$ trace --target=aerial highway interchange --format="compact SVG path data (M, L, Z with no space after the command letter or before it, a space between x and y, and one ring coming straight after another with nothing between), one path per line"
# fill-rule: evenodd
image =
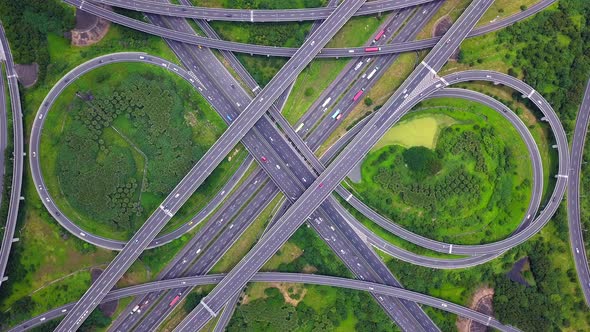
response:
M590 303L590 276L584 243L580 201L580 175L583 162L583 151L590 114L590 85L589 81L575 124L570 154L565 128L549 102L531 86L519 79L496 71L466 70L440 76L439 72L465 39L509 26L548 7L556 0L542 0L508 17L475 27L494 0L473 0L449 29L440 37L414 40L443 4L445 0L356 0L330 1L325 8L281 10L247 10L195 7L187 0L174 5L165 1L119 0L64 0L68 5L118 24L163 38L181 64L144 52L120 52L97 56L79 64L53 84L36 112L26 154L19 92L14 64L5 32L0 30L1 51L11 100L13 139L13 173L8 213L0 253L1 287L15 234L21 192L24 156L28 156L33 183L47 211L64 229L83 241L118 253L80 299L12 327L11 331L24 331L65 315L55 331L76 331L100 303L124 297L136 296L110 326L111 331L156 331L175 309L172 303L182 300L198 285L216 285L173 331L197 331L217 317L215 330L222 331L226 327L242 291L250 281L291 282L349 288L368 292L402 331L441 331L418 303L450 312L502 331L517 331L519 327L503 324L494 317L435 297L406 290L373 248L408 263L435 269L456 269L472 267L494 259L531 238L551 221L568 190L567 202L570 243L579 282L587 303ZM52 198L43 176L40 148L44 124L58 97L82 75L109 64L137 62L163 68L184 80L206 99L229 127L127 242L96 235L75 224ZM420 102L437 98L453 98L473 101L493 109L516 129L528 152L532 174L532 193L519 226L507 238L482 244L458 244L441 242L409 231L364 203L343 181L387 131ZM259 273L261 268L305 222L313 229L357 280L309 274ZM545 175L539 146L519 116L508 105L480 92L450 86L467 82L486 82L509 87L536 106L552 134L557 155L553 189L544 200ZM317 21L299 49L238 43L221 39L208 21L255 22ZM342 123L333 119L349 116L362 99L404 51L426 50L427 54L380 108L354 126L318 158L318 151ZM353 58L293 127L281 112L295 81L312 60L319 57ZM240 141L249 154L225 184L193 218L167 234L159 233ZM192 237L151 283L119 289L112 288L145 250L163 246L192 232ZM283 198L276 214L254 246L226 275L208 274L276 196ZM393 12L362 47L324 48L352 16ZM290 58L266 86L260 86L232 52ZM413 244L431 251L458 256L447 258L418 254L388 242L353 216L342 201L386 231ZM6 103L1 82L0 147L7 147ZM105 8L101 4L143 12L148 22L138 21ZM206 36L196 32L188 20L192 19ZM324 115L327 107L338 110L332 117ZM3 170L6 160L0 159Z

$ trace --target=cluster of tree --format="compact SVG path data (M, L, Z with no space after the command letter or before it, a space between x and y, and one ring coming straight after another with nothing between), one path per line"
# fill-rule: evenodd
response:
M331 331L340 325L342 321L346 320L351 310L357 319L355 326L355 331L371 331L380 332L391 331L395 327L374 299L366 293L344 289L340 290L333 306L327 308L323 308L319 311L308 305L303 301L295 307L284 302L284 298L277 288L269 288L265 290L266 299L257 299L247 304L240 305L228 326L228 331ZM318 287L313 290L322 293L326 288Z
M302 8L321 7L326 4L326 0L258 0L225 0L224 7L227 8L260 9L291 9Z
M265 299L257 299L245 305L240 305L239 310L232 318L227 328L228 332L237 331L293 331L299 326L299 316L295 307L290 304L285 303L283 296L278 289L273 287L265 289Z
M526 286L510 280L504 275L496 276L495 284L494 309L502 321L518 327L525 331L559 331L570 326L571 322L567 315L563 315L562 306L568 306L573 305L573 309L580 313L587 310L584 302L580 298L575 299L568 294L564 295L561 289L560 281L561 268L556 266L550 261L549 254L553 250L547 242L536 241L528 252L532 274L535 280L535 286Z
M566 129L570 129L577 113L577 106L581 100L586 82L590 73L590 26L585 18L590 17L590 5L589 1L569 0L559 1L558 10L543 11L530 20L520 22L498 33L498 42L507 45L527 45L517 48L517 56L512 62L513 66L522 68L524 73L524 79L546 97L553 107L565 122Z
M0 236L3 236L4 232L4 226L7 219L10 200L10 195L12 186L11 184L13 172L13 164L12 160L13 148L12 144L7 144L5 151L1 151L4 155L4 172L2 189L1 187L0 189L1 200L0 205Z
M198 291L194 291L188 294L185 301L183 305L183 309L188 313L192 311L200 302L207 294L199 290Z
M480 188L481 180L476 176L461 168L455 170L433 182L424 182L412 181L411 183L403 180L401 174L394 170L380 167L373 180L383 188L388 189L392 192L399 195L405 203L411 206L418 207L434 212L438 210L444 209L452 203L451 198L460 197L460 200L453 200L466 208L470 203L477 202L480 198ZM449 213L453 212L458 213L463 209L446 209ZM386 200L392 200L389 196Z
M64 130L63 143L59 148L56 168L61 187L71 205L96 220L113 225L119 229L134 229L135 219L143 212L138 199L139 190L144 190L157 195L166 195L204 152L205 148L193 143L192 132L182 117L183 103L179 96L170 94L175 89L171 82L162 78L133 75L127 78L116 88L106 87L94 92L94 96L80 93L86 101L76 99L72 108L73 122ZM104 130L112 127L115 120L121 116L125 117L122 121L130 124L119 130L113 127L132 147L122 147L104 138ZM136 179L137 167L132 155L134 149L139 149L147 160L147 174L145 188L140 188Z
M74 17L71 12L60 0L20 0L18 1L0 1L0 16L8 38L10 42L10 47L16 62L21 63L28 63L37 62L40 68L39 75L39 79L43 80L45 76L47 67L50 62L49 53L47 46L47 35L50 33L61 35L74 27Z
M425 147L421 146L415 146L417 147L412 147L406 150L402 153L404 161L408 168L416 174L419 178L423 178L428 176L432 176L436 174L440 171L442 167L442 163L433 151Z

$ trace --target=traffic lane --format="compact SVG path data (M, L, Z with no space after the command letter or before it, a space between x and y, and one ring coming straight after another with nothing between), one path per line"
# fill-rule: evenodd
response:
M493 327L502 331L515 331L513 327L504 325L493 317L453 303L433 297L400 288L363 281L337 277L307 274L298 274L275 272L259 272L251 278L253 282L284 282L310 284L339 287L362 291L373 291L382 295L401 298L416 302L459 315L466 318L474 320L487 326ZM185 286L199 286L219 283L226 275L218 274L216 275L196 276L148 283L114 290L110 291L101 302L102 303L157 290L163 290ZM27 331L48 321L63 316L73 307L75 303L71 303L47 312L10 329L9 332Z
M189 2L181 5L166 3L155 3L150 1L132 0L92 0L94 2L141 12L169 16L200 19L204 20L244 22L283 22L311 20L321 20L327 18L334 9L328 7L293 9L252 9L239 9L200 7L191 6ZM431 2L435 0L378 0L369 2L360 7L355 16L360 16L374 14L418 5Z
M24 150L24 142L22 116L23 116L18 85L17 75L13 59L8 40L3 27L0 22L0 39L5 59L8 86L11 104L13 127L13 169L10 198L2 242L0 249L0 285L5 277L5 272L9 257L14 237L20 203L22 182ZM4 89L0 92L4 95Z
M228 82L223 82L219 84L220 86L225 88L231 84L232 80L230 80L228 85ZM223 70L214 70L217 74L221 74L219 73ZM175 28L181 28L177 25L175 25ZM142 326L144 329L149 327L147 326ZM305 177L304 177L302 179L305 183ZM187 29L184 30L187 31L191 29L189 28ZM206 61L208 59L203 59L203 61ZM204 51L200 51L201 55L203 52ZM310 176L307 176L308 179L310 179ZM242 102L245 102L243 99ZM270 138L271 140L272 142L272 138ZM287 164L288 166L290 165L288 164ZM214 60L216 60L215 58ZM213 76L215 76L214 74ZM247 99L247 96L246 97ZM270 131L270 128L269 129Z
M574 132L570 157L571 159L569 173L569 177L567 201L568 213L568 222L570 230L570 243L578 277L587 305L590 305L590 270L588 264L587 255L583 236L580 212L580 176L585 142L587 134L590 117L590 81L589 79L585 92L577 117Z
M204 312L205 308L217 312L229 295L235 293L248 279L278 248L296 229L301 222L296 219L303 219L310 215L338 184L348 172L350 168L358 162L362 154L371 147L380 136L374 135L378 132L384 130L373 130L373 126L380 122L385 127L389 128L393 122L397 121L403 112L397 111L401 107L407 108L418 102L418 98L401 98L400 92L396 92L384 107L385 110L393 110L394 115L382 122L379 113L371 119L369 128L365 128L352 142L356 145L363 147L363 151L354 145L341 154L314 183L311 188L304 193L300 199L295 202L282 219L283 223L279 222L279 227L270 230L266 237L262 238L248 255L228 274L227 278L214 289L206 298L207 304L203 301L174 331L182 331L190 327L200 326L210 319ZM476 1L467 8L465 12L446 34L450 35L455 33L464 34L466 30L459 30L464 26L474 25L477 19L492 2L488 0ZM423 81L427 73L423 68L417 69L402 86L406 86L413 91L417 85ZM443 49L439 45L433 49L434 55L426 57L436 60L436 56L448 56L451 51ZM328 182L323 186L319 186L319 184ZM332 178L332 173L338 174ZM462 34L457 40L462 39ZM482 8L481 4L486 4Z
M201 37L186 34L176 33L172 30L159 28L124 16L116 14L103 8L84 2L83 6L83 0L64 0L64 2L78 7L82 6L84 10L92 14L133 29L190 44L243 53L272 56L290 57L298 50L294 48L271 47L259 45L252 45L239 43L228 41L216 41ZM472 31L468 37L476 36L502 28L533 15L552 4L557 0L542 0L542 1L530 7L526 10ZM414 51L429 48L435 45L440 40L440 36L428 39L388 45L384 46L379 50L370 54L378 55ZM318 57L356 57L368 55L363 48L330 48L322 50Z

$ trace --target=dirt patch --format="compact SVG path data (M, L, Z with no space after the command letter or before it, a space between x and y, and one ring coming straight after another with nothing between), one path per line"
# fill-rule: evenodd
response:
M109 317L113 316L118 306L118 300L115 300L103 303L102 303L98 306L105 316ZM103 270L94 268L90 270L91 276L91 283L95 283L93 282L102 274Z
M262 292L266 289L271 288L277 288L283 296L285 302L290 304L296 307L303 299L307 291L303 284L271 282L266 284L267 287L260 289ZM241 300L242 305L248 304L251 300L249 296L246 293ZM261 296L254 296L254 299L266 298L266 294Z
M432 37L436 37L444 35L450 28L452 26L453 22L449 16L445 15L445 16L441 17L435 24L432 31ZM459 51L459 49L457 49L452 55L449 59L456 60L457 60Z
M307 290L302 284L280 283L271 283L271 286L276 288L280 291L284 298L285 302L290 304L296 306L302 301L307 291Z
M312 274L318 271L318 270L315 266L311 265L305 265L302 270L303 273Z
M493 309L493 298L494 292L493 288L486 287L482 287L477 289L472 298L471 302L469 306L472 309L490 316L494 316ZM482 324L473 321L469 319L458 317L456 324L459 332L479 332L492 331L488 327Z
M27 64L24 65L20 64L16 64L15 67L17 74L18 81L26 88L33 86L37 82L39 67L37 63Z
M71 32L71 41L73 46L86 46L94 44L101 40L105 36L108 31L110 26L110 22L102 18L97 17L91 14L76 9L76 27ZM112 9L107 6L102 6L105 8Z

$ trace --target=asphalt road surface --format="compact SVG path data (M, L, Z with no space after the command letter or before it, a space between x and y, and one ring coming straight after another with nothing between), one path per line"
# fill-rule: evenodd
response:
M7 219L5 224L4 233L0 250L0 285L6 279L5 272L12 244L14 240L14 236L21 196L23 166L24 150L24 144L22 114L18 84L15 66L3 26L0 24L0 45L3 49L5 60L11 104L13 127L13 170L10 199ZM0 92L4 95L4 89Z
M412 96L413 103L406 103L410 93L417 95L414 90L423 88L422 83L430 74L429 68L441 68L493 1L487 0L475 0L465 11L457 21L443 37L445 41L437 44L425 59L424 63L429 65L419 66L368 123L361 131L349 146L314 182L277 223L254 247L213 291L176 327L175 331L190 331L201 328L205 324L223 307L224 303L244 286L247 282L295 231L308 216L312 214L350 171L393 123L396 118L385 119L388 111L407 108L412 106L420 100Z
M391 296L405 299L426 305L461 316L502 331L514 332L519 330L511 326L502 324L493 317L453 303L426 295L395 287L358 280L348 279L337 277L308 274L285 273L275 272L264 272L253 275L251 281L258 282L278 282L299 283L320 285L374 292L383 296ZM197 276L152 282L114 290L109 292L101 302L105 302L158 290L188 286L208 285L218 283L226 276L218 273L217 275ZM21 332L40 325L49 320L63 316L75 306L73 302L40 315L13 328L7 332Z
M570 156L571 160L569 171L569 177L567 201L570 243L579 280L587 305L590 305L590 273L583 234L583 227L580 214L580 176L585 142L587 134L590 117L590 80L587 85L583 99L577 118L574 131L571 152Z
M362 4L364 0L347 0L342 3L322 24L252 102L240 115L191 170L133 237L121 252L109 265L78 302L75 307L60 324L55 331L72 331L77 329L104 296L114 285L174 214L211 173L214 169L262 116L270 106L332 37Z
M236 52L269 56L290 57L297 53L298 48L289 48L247 44L229 41L218 40L197 36L191 33L184 33L142 22L113 12L83 0L63 0L69 4L75 6L87 12L115 23L150 34L185 43L211 48ZM441 37L435 37L428 39L391 44L382 46L380 50L366 52L364 47L330 48L324 49L316 56L329 58L352 57L360 57L368 55L376 55L398 53L420 50L434 47ZM543 0L529 7L524 11L519 12L504 19L493 22L471 31L469 37L477 36L506 27L516 22L531 16L557 1L555 0Z

